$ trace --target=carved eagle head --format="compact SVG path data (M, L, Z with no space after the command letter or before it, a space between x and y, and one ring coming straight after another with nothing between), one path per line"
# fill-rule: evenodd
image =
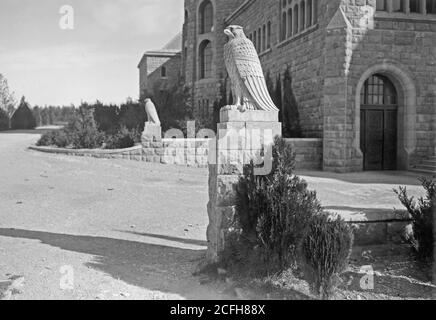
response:
M228 26L224 31L224 32L229 38L229 40L232 40L236 38L245 37L245 35L242 27L240 26L234 25L230 25L232 26Z

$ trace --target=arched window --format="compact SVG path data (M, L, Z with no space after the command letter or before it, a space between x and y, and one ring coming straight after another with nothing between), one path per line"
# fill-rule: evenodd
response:
M301 18L300 19L300 26L299 30L302 31L305 29L305 13L306 15L305 8L305 2L303 1L301 1L300 6L300 14Z
M293 33L293 28L292 24L293 20L292 17L293 12L291 8L288 10L287 17L288 21L287 22L287 36L288 38L292 37Z
M386 11L386 0L377 0L376 3L376 10L379 11Z
M297 34L299 31L299 8L298 4L296 5L295 5L293 10L294 10L293 27L293 34Z
M262 31L260 27L258 30L258 39L257 48L258 52L261 52L262 44Z
M286 12L283 12L282 16L281 33L281 38L280 36L281 41L285 40L286 38L287 19L287 15Z
M200 79L204 79L211 78L212 76L212 57L213 59L212 45L210 41L206 40L201 43L200 48L200 64L199 68L200 72Z
M212 31L214 23L213 22L213 7L212 3L208 0L205 0L200 6L200 10L199 14L200 20L200 34L208 33Z
M313 19L312 18L312 0L308 0L307 3L307 27L310 27L312 24Z
M426 0L426 8L427 14L436 14L436 0Z
M166 78L167 76L167 70L165 66L162 66L161 69L161 76L162 78Z
M374 75L367 80L364 85L362 89L361 96L361 103L364 105L397 105L397 95L395 87L389 79L381 75Z
M270 49L271 47L271 39L272 33L271 26L271 22L269 21L267 25L267 49Z

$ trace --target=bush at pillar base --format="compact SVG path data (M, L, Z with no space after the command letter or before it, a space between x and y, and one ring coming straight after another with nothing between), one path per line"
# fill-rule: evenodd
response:
M283 139L277 138L273 148L273 168L272 173L266 176L254 176L254 164L246 166L244 172L237 185L237 204L233 216L229 214L230 221L221 221L220 225L224 227L224 250L220 253L218 261L225 268L247 274L265 275L290 269L302 268L315 293L326 299L330 293L334 280L347 264L353 241L350 227L343 220L323 221L325 228L318 228L321 217L326 217L316 196L315 192L309 190L306 182L294 174L295 157L291 149ZM314 229L319 230L316 240L317 246L311 246L310 232ZM316 257L316 260L307 260L307 255Z

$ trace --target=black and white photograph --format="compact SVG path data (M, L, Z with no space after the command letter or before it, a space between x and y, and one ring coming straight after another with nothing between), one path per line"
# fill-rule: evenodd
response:
M156 307L157 319L280 318L270 303L279 302L288 309L297 301L431 301L436 299L436 74L436 0L0 0L0 300L9 301L113 301L166 302Z

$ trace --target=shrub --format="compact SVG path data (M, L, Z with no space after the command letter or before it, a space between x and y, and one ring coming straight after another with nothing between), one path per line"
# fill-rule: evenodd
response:
M60 130L54 130L44 133L38 141L36 146L55 146L60 148L64 148L68 147L71 143L70 138L67 131L62 129Z
M339 279L339 275L346 269L351 252L353 243L353 235L351 227L345 221L340 218L332 220L330 213L324 213L311 217L300 247L300 259L302 269L306 279L310 285L312 293L317 295L324 299L328 299L331 295Z
M246 167L237 187L237 200L236 228L241 228L241 238L251 248L262 247L263 256L273 268L281 270L294 265L296 261L296 250L311 217L321 212L321 207L316 197L316 193L308 190L306 182L293 173L295 166L295 157L291 149L283 139L277 138L273 147L273 169L271 174L267 176L255 176L253 163Z
M296 249L310 218L315 215L321 213L321 206L316 196L316 193L308 190L308 185L304 180L294 174L295 164L295 156L291 148L287 145L283 139L276 139L275 145L273 151L273 174L267 178L267 197L268 209L261 212L257 227L257 231L261 240L263 245L267 248L267 252L271 253L273 257L278 259L279 267L285 268L296 263Z
M91 149L100 148L104 140L104 134L98 130L97 125L94 119L93 115L93 111L88 105L84 104L79 109L76 114L66 128L70 141L72 145L75 149Z
M123 126L120 130L113 134L107 134L105 138L105 148L108 149L121 149L133 147L138 140L138 132L136 129L130 130Z
M119 113L120 111L117 105L112 105L106 106L99 102L98 102L93 106L94 110L94 118L97 124L99 130L109 134L117 132L120 126L119 123Z
M9 129L9 116L8 116L7 112L2 109L0 109L0 131L4 131Z
M127 102L121 105L119 115L119 119L118 121L120 126L124 126L128 129L131 130L135 129L143 133L146 120L147 122L147 117L145 109L143 103L135 103L129 99Z
M408 239L412 245L419 259L425 262L433 262L434 252L434 235L433 231L434 225L434 216L436 208L436 181L423 178L420 180L426 192L426 198L421 197L416 204L414 197L409 197L407 191L407 187L400 187L399 190L393 190L398 195L399 199L412 217L413 234Z
M36 126L36 121L32 111L31 110L26 102L24 97L23 97L18 108L14 113L11 119L11 128L16 130L19 129L34 129Z

